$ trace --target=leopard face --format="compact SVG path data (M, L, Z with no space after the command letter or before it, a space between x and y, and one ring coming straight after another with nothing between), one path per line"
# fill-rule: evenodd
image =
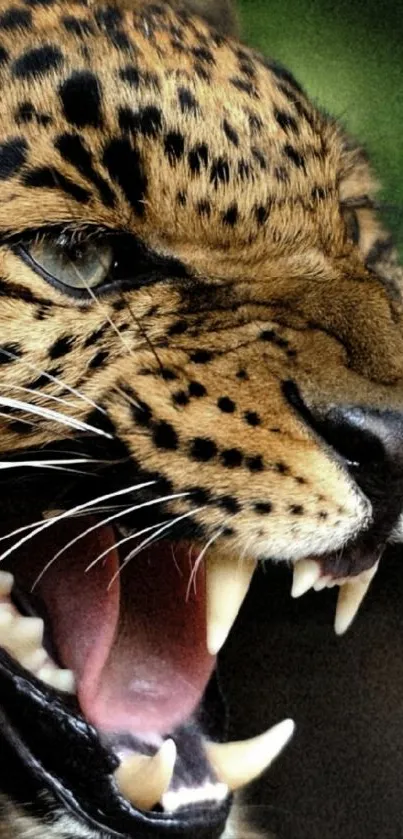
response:
M0 526L4 545L0 598L5 618L0 666L4 742L7 753L4 816L9 836L25 836L35 823L41 836L220 836L227 816L230 791L246 779L205 742L222 738L220 701L213 677L215 655L239 608L238 575L243 594L257 561L313 561L323 578L343 579L371 572L398 525L403 503L401 430L403 358L402 309L398 270L385 270L390 245L374 214L372 177L364 154L350 143L336 123L313 107L293 77L277 63L263 58L179 7L136 2L2 2L0 6L1 141L0 146L0 443L6 479ZM21 622L39 632L38 616L46 621L45 643L21 644ZM147 758L166 749L151 770ZM34 802L22 813L28 787Z

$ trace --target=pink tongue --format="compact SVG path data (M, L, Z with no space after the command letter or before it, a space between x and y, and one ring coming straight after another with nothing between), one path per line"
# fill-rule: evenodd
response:
M78 700L86 719L104 731L140 733L167 732L188 718L199 702L212 671L215 660L206 651L205 582L203 568L198 569L195 584L188 585L193 565L187 543L180 543L173 548L169 543L163 542L134 558L120 575L112 528L103 527L78 542L58 559L43 576L36 590L45 603L52 629L52 636L63 666L72 669L76 675ZM70 523L58 529L57 540L62 546L75 537ZM109 547L109 554L86 573L88 564ZM59 547L47 539L46 552L55 552ZM88 519L80 527L80 533L94 522ZM30 572L33 566L31 555Z

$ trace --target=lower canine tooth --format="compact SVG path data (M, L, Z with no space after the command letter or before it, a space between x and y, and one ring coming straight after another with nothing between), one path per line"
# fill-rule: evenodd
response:
M216 655L223 645L231 629L248 590L256 565L256 561L246 560L238 560L212 552L206 559L206 586L207 608L207 648L211 655Z
M286 719L263 734L248 740L222 744L206 743L205 748L219 780L227 785L230 790L234 791L256 779L262 772L266 770L283 749L290 739L294 731L294 721Z
M373 567L354 578L349 579L341 585L338 597L334 627L337 635L341 635L345 633L352 623L365 596L372 580L376 573L379 563L376 563Z
M50 686L58 690L68 693L74 693L75 687L75 680L74 675L71 670L65 669L60 669L54 666L45 665L38 670L37 677Z
M317 583L321 575L321 570L319 564L314 560L307 559L303 560L299 560L294 563L293 576L293 581L291 595L294 598L298 598L304 594Z
M0 571L0 597L4 597L8 596L11 592L13 585L14 580L13 575L7 572Z
M170 739L165 741L157 753L152 757L143 756L138 754L124 758L114 775L120 793L136 807L143 810L150 810L157 804L168 789L172 779L176 760L176 744Z

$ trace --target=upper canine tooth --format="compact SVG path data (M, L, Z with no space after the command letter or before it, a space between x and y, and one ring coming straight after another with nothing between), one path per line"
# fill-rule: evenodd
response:
M299 560L294 563L293 576L293 580L291 594L292 598L298 598L304 594L317 583L321 575L321 569L319 564L316 560L309 559Z
M67 669L61 669L53 665L46 665L46 664L38 670L37 677L50 686L63 692L70 693L74 693L75 687L75 680L73 672Z
M0 597L4 597L8 596L11 592L13 586L14 580L13 575L9 573L4 571L0 571Z
M214 552L206 557L206 587L207 609L207 647L210 655L216 655L223 645L232 627L249 587L257 562L249 560L237 560Z
M350 626L357 613L360 606L367 592L371 582L378 568L379 561L373 567L352 578L347 579L340 587L337 604L336 611L334 628L337 635L342 635Z
M136 807L143 810L150 810L159 802L171 783L176 760L176 746L173 740L167 739L153 757L135 754L124 758L114 775L120 793Z
M295 725L291 719L286 719L261 735L248 740L222 744L210 743L205 744L207 754L219 780L227 785L230 790L234 791L256 779L262 772L266 770L283 749L290 739L294 731Z

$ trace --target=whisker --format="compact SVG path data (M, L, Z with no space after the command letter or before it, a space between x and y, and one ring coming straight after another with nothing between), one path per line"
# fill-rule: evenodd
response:
M60 378L48 373L25 359L1 347L0 349L0 353L15 361L17 361L23 364L27 367L48 380L60 386L80 399L90 405L95 409L105 415L107 415L106 411L89 397L88 397L73 387L69 385Z
M82 503L59 515L46 520L41 526L37 528L32 532L22 538L16 543L4 552L0 557L0 562L33 537L54 524L69 517L78 511L89 509L96 504L127 493L154 485L157 481L149 481L141 484L133 485L127 488L112 492L98 497L87 502Z
M91 526L71 540L52 557L45 566L35 582L34 586L36 586L46 572L59 557L75 544L82 539L99 528L108 524L112 521L143 508L156 505L164 501L171 500L188 496L191 493L180 493L164 496L129 507L122 511L115 513L103 520ZM116 548L121 542L116 542L113 547Z
M26 461L13 461L8 463L0 462L0 471L4 469L9 469L25 467L37 467L41 468L70 465L75 465L85 463L96 463L100 461L90 458L75 458L77 459L72 459L33 461L28 460Z
M119 540L100 554L86 567L85 572L86 573L90 572L94 568L96 564L104 558L112 549L115 549L135 538L136 538L144 533L154 530L160 526L161 522L149 526L139 531L137 531ZM111 587L116 577L116 574L109 584L108 589Z
M206 553L211 545L221 536L224 531L224 526L219 531L214 534L208 541L197 557L192 568L187 589L186 596L186 601L189 599L191 587L194 586L194 592L196 595L196 577L201 563Z
M53 410L7 397L0 396L0 406L26 411L35 415L58 422L63 425L82 431L90 431L108 439L113 439L112 435L85 422L72 418Z

